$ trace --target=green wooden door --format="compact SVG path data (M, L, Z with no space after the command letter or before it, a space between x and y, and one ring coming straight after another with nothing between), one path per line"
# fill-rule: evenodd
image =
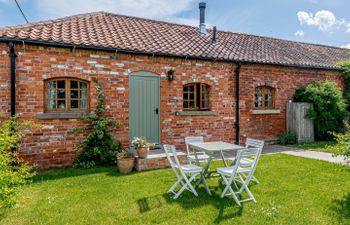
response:
M129 80L129 135L130 141L135 137L146 137L149 142L158 144L160 141L160 85L159 76L155 74L148 72L139 72L130 75Z

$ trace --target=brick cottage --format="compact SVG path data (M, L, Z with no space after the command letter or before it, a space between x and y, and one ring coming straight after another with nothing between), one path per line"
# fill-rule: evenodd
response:
M189 26L118 15L102 12L97 12L48 21L9 27L0 28L0 93L1 121L16 113L22 120L30 120L43 126L39 129L34 130L27 134L18 148L19 153L24 159L41 168L71 165L76 155L75 149L84 136L66 132L74 126L82 124L76 118L92 111L96 104L96 88L92 79L97 78L105 90L108 116L122 123L122 127L114 130L115 136L127 146L133 136L145 136L151 141L158 144L175 144L178 149L184 150L184 136L203 135L206 141L221 141L233 142L249 137L267 140L276 140L276 136L286 130L286 103L291 100L297 88L304 84L321 80L331 80L343 87L341 72L336 66L337 61L350 58L350 50L333 47L296 42L244 34L206 29L202 17L200 29Z

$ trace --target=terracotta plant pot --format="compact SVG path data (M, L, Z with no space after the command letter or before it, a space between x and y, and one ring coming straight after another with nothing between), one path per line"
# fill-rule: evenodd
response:
M137 153L140 158L147 158L147 157L149 153L150 148L148 147L139 147L141 148L136 148Z
M133 158L121 158L117 160L117 164L119 172L123 174L126 174L131 172L134 166L134 163L135 159Z

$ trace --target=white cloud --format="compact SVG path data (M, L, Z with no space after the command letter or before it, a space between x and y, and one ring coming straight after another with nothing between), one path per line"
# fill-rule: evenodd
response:
M301 37L305 35L305 32L303 30L299 30L297 31L296 31L294 35L296 36L300 36Z
M324 32L328 32L345 24L345 20L341 19L341 20L337 19L335 15L330 11L326 10L320 10L322 11L318 11L314 16L312 13L308 13L304 11L300 11L297 13L298 19L301 25L306 24L310 26L317 26L319 30L323 31Z
M346 32L350 33L350 22L346 24L346 28L347 28Z
M350 42L349 44L341 46L343 48L345 48L350 49Z
M100 11L104 11L146 18L161 19L194 25L194 19L189 19L177 16L182 12L197 7L194 0L134 0L136 1L125 0L73 0L35 0L35 6L42 15L41 16L45 18L55 18L82 13ZM197 20L195 25L199 24Z

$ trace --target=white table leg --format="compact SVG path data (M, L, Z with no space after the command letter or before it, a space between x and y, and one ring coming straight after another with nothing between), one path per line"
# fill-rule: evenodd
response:
M210 166L211 160L212 162L213 154L211 153L209 154L207 155L209 155L209 159L208 159L205 167L203 173L205 177L207 173L208 175L208 171Z
M223 161L225 167L227 167L227 165L223 152L224 151L220 151L221 157Z
M197 154L197 150L193 149L194 155L195 155L196 163L197 166L200 166L200 164Z

